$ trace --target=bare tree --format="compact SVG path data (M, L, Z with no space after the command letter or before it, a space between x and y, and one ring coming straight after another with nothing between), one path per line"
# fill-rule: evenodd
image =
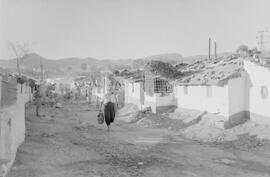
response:
M15 43L13 42L9 42L8 44L11 50L15 56L16 58L17 67L17 71L19 75L20 76L21 76L21 72L20 65L24 56L28 54L30 51L28 47L28 45L24 44Z

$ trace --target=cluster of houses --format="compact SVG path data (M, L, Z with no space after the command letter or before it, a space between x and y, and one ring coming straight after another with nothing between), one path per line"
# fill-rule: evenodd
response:
M248 59L228 57L230 58L215 61L205 62L208 64L201 64L198 62L194 68L194 64L188 65L184 65L180 69L181 72L180 77L170 78L156 72L152 72L148 70L141 71L141 73L136 73L125 78L125 103L131 103L137 105L141 109L151 108L152 112L156 113L158 108L162 106L169 106L173 105L183 109L193 109L203 111L210 113L217 114L224 117L224 128L229 128L249 120L262 124L270 124L270 98L268 93L270 88L270 67L255 61Z
M270 97L268 91L270 88L270 66L267 61L261 62L256 60L233 57L228 57L205 62L200 61L190 64L183 63L173 66L166 64L159 65L158 61L142 70L131 72L124 69L117 77L105 72L100 78L96 79L84 77L68 79L65 78L61 79L47 80L47 83L56 84L56 92L63 92L72 91L78 93L83 97L91 97L92 101L98 102L106 94L113 91L117 93L120 104L122 105L131 103L137 105L140 110L150 109L155 114L160 107L169 106L175 106L182 109L176 109L176 111L185 109L192 110L198 110L223 116L224 128L229 128L242 123L248 120L261 124L270 124ZM33 99L33 95L36 85L36 81L30 78L7 75L0 75L0 173L5 172L5 168L10 167L15 158L18 146L24 141L25 131L25 104Z
M104 95L114 90L119 96L119 101L122 105L130 103L137 105L140 110L150 109L155 114L160 107L169 106L175 106L182 109L175 110L188 109L204 111L222 116L224 124L224 128L229 128L249 120L262 124L270 124L270 99L268 95L268 90L270 87L270 78L268 77L270 73L269 65L265 62L260 62L256 59L242 58L229 56L209 61L199 61L189 64L183 63L175 65L176 71L164 65L165 68L160 67L155 69L147 67L143 70L137 70L133 72L126 70L121 71L117 76L111 77L111 74L105 73L98 79L83 78L75 80L74 79L67 82L72 88L80 88L81 95L87 98L88 94L91 98L92 102L97 102L104 97Z
M76 100L83 99L83 100L88 99L89 103L94 102L99 103L99 102L104 96L106 94L112 91L118 92L119 95L123 95L123 88L121 83L123 80L121 81L122 77L112 77L112 73L105 72L99 74L98 77L89 77L85 76L71 77L60 78L50 79L46 79L46 84L51 84L55 86L55 93L59 95L70 95L71 98ZM122 96L122 100L124 100L124 97Z

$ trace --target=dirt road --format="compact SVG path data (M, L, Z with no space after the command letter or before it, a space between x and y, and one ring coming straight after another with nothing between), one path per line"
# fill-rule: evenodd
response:
M37 118L28 109L27 118L27 134L25 142L18 151L16 161L7 177L126 177L130 176L155 177L192 177L201 176L205 177L230 176L248 176L252 177L261 176L270 176L270 149L261 151L260 150L249 152L245 151L241 151L212 144L207 144L188 140L180 136L172 136L168 129L144 129L136 127L132 124L127 124L116 120L112 127L112 131L107 133L105 125L98 125L96 119L97 112L90 110L84 105L66 105L61 109L55 109L49 108L41 110L44 116Z

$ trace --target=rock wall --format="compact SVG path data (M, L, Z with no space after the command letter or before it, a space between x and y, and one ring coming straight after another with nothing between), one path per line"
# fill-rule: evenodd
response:
M25 103L28 102L31 97L31 92L29 88L29 87L24 84L22 85L18 84L17 87L17 98L16 103L8 106L2 107L0 107L0 176L5 176L7 172L7 171L12 165L16 157L16 153L19 146L24 142L25 136Z

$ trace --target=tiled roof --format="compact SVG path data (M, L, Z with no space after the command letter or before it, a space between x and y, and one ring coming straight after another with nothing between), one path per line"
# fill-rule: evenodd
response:
M139 82L144 80L144 71L140 70L138 70L125 77L125 79L135 82Z
M262 58L247 58L249 59L245 59L247 60L253 63L254 63L259 66L263 66L262 67L270 69L270 59Z
M242 59L234 59L227 58L227 59L223 60L225 59L214 61L206 61L198 62L190 66L188 66L184 69L182 68L183 73L185 76L173 81L174 84L179 85L222 85L226 84L229 79L242 76L241 75L241 71L243 70L243 63Z
M178 68L168 63L163 62L159 61L153 61L155 60L151 61L146 65L145 70L150 72L153 76L160 77L164 79L171 80L177 79L178 77L182 75L182 72L176 69Z

